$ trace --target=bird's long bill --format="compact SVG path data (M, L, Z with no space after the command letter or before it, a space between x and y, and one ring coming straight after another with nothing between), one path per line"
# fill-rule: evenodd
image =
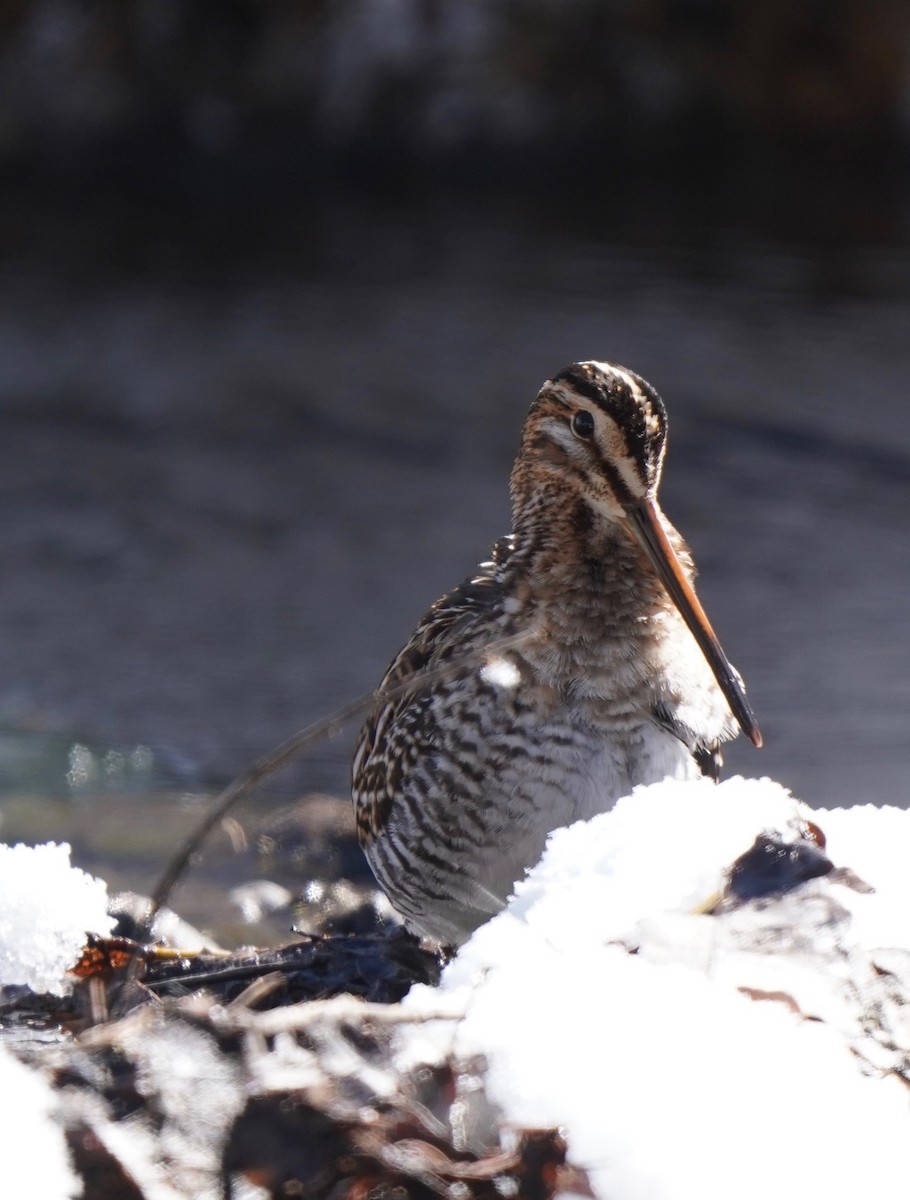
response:
M732 712L743 731L757 748L762 745L762 736L740 680L725 654L668 538L655 505L650 499L625 509L631 526L660 579L703 653Z

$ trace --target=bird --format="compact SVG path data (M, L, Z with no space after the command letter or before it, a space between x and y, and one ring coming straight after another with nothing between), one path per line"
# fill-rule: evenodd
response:
M684 540L662 512L657 499L666 446L668 416L658 392L628 368L592 360L571 364L544 384L527 414L510 479L512 530L466 580L434 603L385 673L353 752L352 790L358 838L378 883L412 932L452 951L503 908L516 884L539 859L551 831L607 810L637 786L669 778L719 777L721 744L743 731L757 748L763 739L739 675L728 659L693 589L694 563Z

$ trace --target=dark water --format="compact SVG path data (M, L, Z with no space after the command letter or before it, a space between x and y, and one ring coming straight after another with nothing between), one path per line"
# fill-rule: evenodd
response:
M907 649L910 493L910 256L899 235L883 246L861 238L831 249L771 238L566 224L508 205L453 202L419 210L379 210L350 198L301 216L285 240L251 229L230 254L203 253L177 233L49 222L46 238L22 237L0 266L0 837L71 838L80 860L119 884L146 887L216 786L290 733L371 687L428 603L464 575L508 525L507 476L523 414L542 380L577 357L613 358L647 376L666 398L672 426L663 505L695 550L704 605L746 680L767 748L732 747L729 770L775 776L812 805L905 803L910 749ZM306 791L345 795L351 730L319 748L239 817L249 825ZM224 888L277 867L249 853L235 860L224 836L196 869L177 906L214 928Z

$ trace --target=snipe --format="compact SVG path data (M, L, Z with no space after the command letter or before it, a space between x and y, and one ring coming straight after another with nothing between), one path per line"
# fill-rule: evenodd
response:
M762 739L743 689L691 587L694 568L688 548L656 503L668 427L663 402L646 380L621 367L593 361L573 364L545 384L528 413L511 479L514 530L470 578L434 604L385 674L377 702L359 738L353 761L353 794L360 839L378 881L412 930L455 946L503 906L516 880L539 858L550 830L603 811L638 784L719 773L719 744L742 729L758 747Z

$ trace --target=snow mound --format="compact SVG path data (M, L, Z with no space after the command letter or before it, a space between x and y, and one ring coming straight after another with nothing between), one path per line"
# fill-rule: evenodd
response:
M76 963L88 933L109 934L114 920L107 914L107 891L105 883L72 866L69 845L49 843L37 847L0 845L0 985L25 985L40 993L66 994L70 986L66 972Z
M518 887L509 908L476 932L444 972L440 990L415 986L404 1007L429 1016L456 1001L463 1017L417 1025L401 1037L400 1064L437 1060L445 1052L488 1059L490 1095L515 1125L564 1127L572 1161L589 1172L597 1196L612 1200L755 1200L822 1195L828 1200L906 1196L905 1148L910 1127L910 1100L902 1075L910 1061L910 920L910 873L905 869L910 813L871 808L811 813L773 781L733 779L723 783L665 781L622 799L611 812L552 834L541 862ZM731 865L764 833L786 846L804 841L810 820L830 836L827 851L838 871L810 880L783 896L717 908ZM878 970L875 947L888 947L895 973Z

